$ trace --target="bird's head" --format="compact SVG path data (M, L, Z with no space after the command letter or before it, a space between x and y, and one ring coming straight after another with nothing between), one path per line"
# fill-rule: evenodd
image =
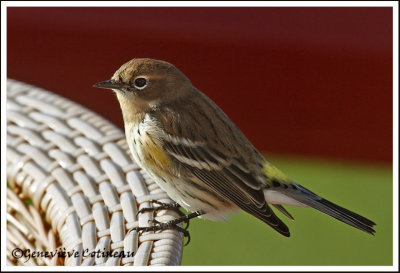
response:
M124 106L136 107L137 110L144 110L151 108L158 107L159 105L169 103L185 95L190 91L192 86L190 81L183 73L170 63L164 61L145 58L135 58L122 65L114 74L110 80L97 83L93 87L112 89L117 95L118 99L121 104L122 109L124 112Z

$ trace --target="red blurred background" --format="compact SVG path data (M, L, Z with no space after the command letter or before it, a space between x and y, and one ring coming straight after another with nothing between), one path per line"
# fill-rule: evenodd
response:
M91 7L85 8L7 7L7 57L8 77L45 88L79 103L97 112L122 128L122 119L118 103L111 92L91 87L94 83L109 79L116 69L125 62L135 57L148 57L171 62L186 74L195 86L214 100L243 131L259 150L267 153L296 154L379 162L392 162L392 8L378 7L317 7L209 8L186 8Z

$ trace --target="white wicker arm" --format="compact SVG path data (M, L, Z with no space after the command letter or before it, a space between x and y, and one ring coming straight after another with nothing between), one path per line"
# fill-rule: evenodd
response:
M157 200L163 202L173 202L131 159L123 132L98 115L79 105L59 96L39 88L9 79L7 83L7 219L7 262L12 265L180 265L183 246L183 235L175 230L168 230L139 234L135 231L128 233L129 229L139 226L148 226L153 216L152 212L136 214L139 209L152 206L148 200ZM15 249L35 251L59 249L78 252L77 257L32 258L27 263L25 258L15 259ZM83 254L97 250L101 252L110 251L115 255L123 251L126 255L135 252L134 257L92 257ZM176 212L170 210L155 213L156 219L163 222L173 219L178 216Z

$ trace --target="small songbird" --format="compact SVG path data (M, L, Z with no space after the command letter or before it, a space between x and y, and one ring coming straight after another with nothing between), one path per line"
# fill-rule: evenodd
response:
M289 237L290 233L288 228L276 215L269 205L273 206L292 220L293 218L282 205L310 207L320 211L354 227L371 234L375 233L374 222L353 212L339 206L317 195L290 179L263 157L238 128L218 106L204 94L195 88L187 77L173 65L164 61L144 58L136 58L122 65L109 80L97 83L93 86L113 90L116 94L122 110L127 142L134 159L174 201L191 213L176 220L165 223L159 223L151 230L159 230L198 216L213 220L225 219L228 214L241 209L266 223L283 235Z

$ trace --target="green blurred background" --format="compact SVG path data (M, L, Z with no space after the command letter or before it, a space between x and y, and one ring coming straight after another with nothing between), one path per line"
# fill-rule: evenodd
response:
M392 167L388 164L380 164L345 162L341 162L324 159L297 157L275 156L267 156L271 162L296 181L317 194L335 203L360 214L376 222L376 235L372 236L347 225L335 219L309 208L286 207L296 220L292 221L279 212L275 213L288 225L291 232L291 237L287 238L279 234L263 222L244 212L233 215L227 222L213 222L208 220L196 219L191 221L189 229L191 236L191 243L184 248L182 265L364 265L392 265L392 226Z

